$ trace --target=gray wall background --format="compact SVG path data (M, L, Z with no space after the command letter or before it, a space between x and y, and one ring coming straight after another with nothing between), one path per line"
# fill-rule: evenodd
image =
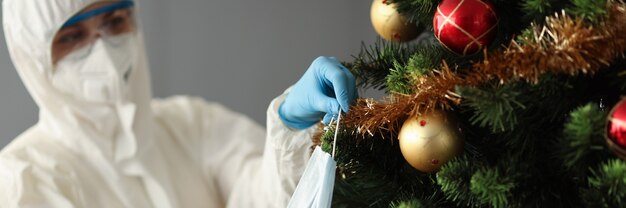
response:
M154 95L159 98L177 94L185 94L203 97L210 101L219 102L249 116L261 124L265 124L265 110L271 100L289 86L297 81L307 68L313 59L321 55L334 56L342 60L351 60L351 55L358 53L362 41L373 43L377 36L370 24L369 13L371 1L347 1L325 0L310 1L296 0L176 0L141 0L140 5L140 18L145 34L150 61ZM0 37L0 149L37 121L37 108L21 82L10 60L3 33Z

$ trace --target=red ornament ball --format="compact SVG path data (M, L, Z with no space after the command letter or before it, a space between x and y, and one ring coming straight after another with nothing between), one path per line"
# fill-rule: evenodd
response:
M626 99L623 99L614 107L609 115L608 119L607 128L607 135L608 139L612 140L615 144L621 148L626 149Z
M443 0L438 6L433 21L434 35L442 45L451 51L460 55L465 55L477 53L490 44L494 39L496 35L496 28L499 21L494 10L493 4L486 0Z

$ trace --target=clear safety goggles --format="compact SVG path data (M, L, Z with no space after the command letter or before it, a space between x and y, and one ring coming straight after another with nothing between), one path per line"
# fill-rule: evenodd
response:
M52 44L52 59L54 64L71 53L73 57L82 56L86 57L90 52L91 46L99 39L106 41L111 41L115 44L115 37L130 34L136 32L137 28L134 12L134 2L131 0L121 0L119 1L104 1L92 4L68 20L64 24L54 37Z

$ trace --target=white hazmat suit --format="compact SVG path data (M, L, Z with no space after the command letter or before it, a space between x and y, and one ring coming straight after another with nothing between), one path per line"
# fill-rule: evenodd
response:
M92 104L68 95L53 85L50 76L53 67L50 49L53 36L69 18L98 0L3 0L4 29L11 58L23 82L39 108L39 122L18 137L0 152L0 208L25 207L102 207L113 208L134 207L138 208L151 207L285 207L302 173L310 151L312 128L297 131L286 128L276 113L285 95L272 101L267 111L267 131L263 129L251 120L218 104L208 103L199 98L181 96L160 100L151 100L149 74L142 38L139 30L139 60L127 79L127 91L120 100L114 103Z

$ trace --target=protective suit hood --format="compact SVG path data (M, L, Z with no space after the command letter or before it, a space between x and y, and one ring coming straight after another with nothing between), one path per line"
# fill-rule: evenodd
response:
M66 94L53 87L49 75L54 67L52 63L51 49L54 36L67 20L86 7L102 0L3 0L3 26L10 55L20 77L39 108L39 125L54 138L58 139L71 148L97 147L117 162L136 156L140 150L138 142L148 143L150 136L151 120L150 100L151 95L149 75L141 29L137 29L138 46L136 65L127 82L128 92L121 101L113 104L95 103L89 103ZM76 135L69 138L68 135ZM137 138L142 138L140 142Z

